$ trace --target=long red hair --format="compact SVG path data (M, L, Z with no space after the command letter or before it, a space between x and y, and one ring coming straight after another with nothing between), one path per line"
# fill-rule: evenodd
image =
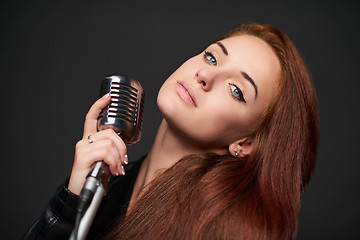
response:
M126 217L122 219L107 237L109 239L292 239L296 238L301 194L306 187L314 170L318 136L318 118L316 94L310 76L301 56L287 36L279 30L271 26L250 23L241 25L223 38L244 34L256 36L270 45L281 63L282 72L277 94L263 116L258 126L251 134L253 147L252 152L246 159L235 158L230 155L205 154L186 156L150 183L146 191L132 208Z

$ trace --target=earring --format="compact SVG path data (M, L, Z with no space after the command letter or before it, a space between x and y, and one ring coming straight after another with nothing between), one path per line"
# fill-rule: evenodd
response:
M238 156L239 153L237 148L234 148L235 156Z

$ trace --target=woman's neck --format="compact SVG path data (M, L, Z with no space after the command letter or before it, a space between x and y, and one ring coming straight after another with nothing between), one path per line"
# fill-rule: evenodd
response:
M129 208L141 195L146 187L150 182L164 171L173 165L182 158L188 154L197 153L196 149L194 148L180 137L170 128L165 120L163 120L160 125L159 129L155 138L155 140L150 152L142 164L134 187L132 198L130 202Z

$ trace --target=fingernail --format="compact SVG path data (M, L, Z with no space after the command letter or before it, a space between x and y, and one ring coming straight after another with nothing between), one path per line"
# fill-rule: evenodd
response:
M119 172L117 170L116 172L116 176L119 176Z
M106 93L103 97L104 98L108 98L110 95L110 93Z
M124 157L124 164L127 165L128 163L128 157L127 153Z
M117 174L119 174L119 176L122 172L122 165L119 165L117 170Z
M121 166L121 174L124 175L125 175L125 170L123 166Z

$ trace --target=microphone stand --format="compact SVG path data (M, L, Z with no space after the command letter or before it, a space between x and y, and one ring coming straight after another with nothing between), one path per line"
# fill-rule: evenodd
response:
M93 170L89 174L86 179L85 183L80 194L79 204L77 210L77 216L75 226L70 236L69 240L85 240L89 231L94 218L103 198L107 194L108 186L112 176L107 165L103 161L97 162ZM86 211L84 215L84 211Z

